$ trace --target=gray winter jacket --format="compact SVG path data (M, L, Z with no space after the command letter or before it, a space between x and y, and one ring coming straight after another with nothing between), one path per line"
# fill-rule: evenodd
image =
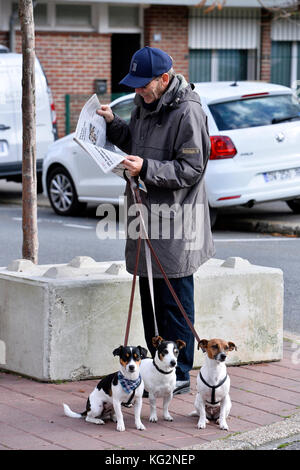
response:
M142 202L145 207L144 217L152 245L168 277L173 278L188 276L194 273L200 265L214 255L214 249L211 231L208 205L205 191L204 176L210 150L210 142L207 125L207 120L198 95L182 76L176 74L167 90L161 97L155 110L151 111L144 108L141 97L136 94L134 108L129 126L117 115L107 129L107 137L116 145L128 154L140 156L145 160L140 176L147 189L147 193L141 191ZM126 189L128 216L127 222L126 265L128 272L133 273L134 269L138 230L137 217L138 212L132 207L133 201L128 184ZM144 252L144 242L142 244L138 273L141 276L147 276ZM153 277L163 277L153 259Z

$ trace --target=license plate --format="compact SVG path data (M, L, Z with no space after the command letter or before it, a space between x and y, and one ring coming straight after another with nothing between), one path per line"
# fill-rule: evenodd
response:
M0 141L0 156L4 156L8 154L8 150L7 143L4 141Z
M281 170L263 173L264 178L266 183L267 182L278 181L295 179L296 178L300 177L300 167L296 168L292 168L292 169Z

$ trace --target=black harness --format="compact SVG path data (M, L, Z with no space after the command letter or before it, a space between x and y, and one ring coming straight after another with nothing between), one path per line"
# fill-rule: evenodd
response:
M200 371L199 373L200 377L200 378L205 385L212 389L211 396L211 402L208 401L206 402L212 405L216 405L220 403L220 401L216 402L215 399L215 390L219 387L224 384L227 379L227 373L226 375L217 385L213 386L207 383L204 379Z

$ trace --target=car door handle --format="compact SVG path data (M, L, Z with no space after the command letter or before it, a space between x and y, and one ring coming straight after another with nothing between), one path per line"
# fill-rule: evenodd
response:
M3 124L0 124L0 130L6 130L10 129L10 126L7 126Z

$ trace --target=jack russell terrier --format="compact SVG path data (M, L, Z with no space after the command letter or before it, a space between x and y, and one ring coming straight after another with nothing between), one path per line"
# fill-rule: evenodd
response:
M221 339L213 339L209 340L203 339L198 343L198 350L201 346L202 351L206 354L205 361L197 377L197 393L194 406L195 410L189 416L199 416L199 420L197 426L200 429L204 429L208 420L215 420L219 425L220 429L228 430L228 426L226 420L229 414L231 407L231 402L229 394L230 386L230 379L227 374L225 362L228 352L237 349L233 342L227 342Z
M140 419L144 386L142 378L140 374L140 365L142 358L147 357L147 349L140 347L121 346L113 351L113 356L119 356L120 360L120 370L103 378L91 393L88 398L85 411L81 413L76 413L71 410L68 405L63 403L65 415L72 418L81 418L85 417L85 421L97 424L105 424L104 419L110 418L117 423L117 431L125 431L125 426L121 409L121 405L129 406L135 400L135 408L134 412L136 429L140 430L144 430L145 428Z
M185 342L180 340L174 341L165 341L161 336L157 336L152 339L152 343L156 350L154 359L150 358L146 358L141 361L140 371L144 384L145 390L149 393L150 411L149 422L157 422L156 400L159 396L163 398L163 414L164 420L173 421L173 419L169 412L168 408L173 396L173 392L176 385L176 368L179 351L185 346Z

